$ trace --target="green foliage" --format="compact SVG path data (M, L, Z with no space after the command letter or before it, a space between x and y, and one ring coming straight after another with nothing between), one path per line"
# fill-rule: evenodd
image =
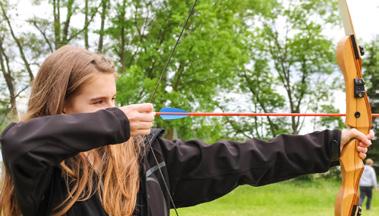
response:
M371 101L372 107L372 113L379 113L379 90L378 92L379 86L379 36L376 39L365 45L366 53L363 59L364 65L363 65L365 73L365 80L367 83L368 94ZM373 158L375 161L379 161L379 140L374 140L373 144L373 148L369 151L369 157ZM378 134L379 126L379 118L376 118L374 122L374 129L376 134Z
M236 111L236 107L229 105L240 101L229 101L226 106L223 100L219 101L213 98L232 92L251 95L251 102L254 112L301 112L300 107L320 97L328 98L328 94L333 88L330 82L325 82L334 69L334 49L331 41L322 34L322 25L335 25L336 5L327 1L316 0L305 2L295 2L290 5L280 1L233 1L217 2L209 0L199 2L182 39L166 71L163 70L193 1L181 1L169 0L151 6L144 1L137 3L133 1L117 3L111 27L105 32L116 42L113 46L114 52L119 54L119 65L121 76L118 82L118 101L122 104L145 101L153 102L157 109L164 106L180 107L189 110L213 111L217 106L226 111L231 110ZM210 122L224 125L224 129L218 130L220 138L222 133L239 137L270 137L282 133L298 133L301 127L300 118L292 118L290 123L288 118L274 118L236 119L231 118L219 121L212 121L200 119L188 119L177 122L168 122L158 121L157 125L175 129L181 137L198 137ZM125 16L125 5L137 8L132 15ZM279 32L277 24L284 20L287 32ZM143 8L151 11L152 15L147 17L141 12ZM131 49L123 49L122 43L130 44ZM315 110L313 106L305 109ZM314 18L322 16L322 20Z
M373 98L378 98L378 93L375 91L379 89L379 37L377 37L377 38L369 43L368 42L365 46L366 53L364 57L364 66L365 78L368 82L368 92L372 99ZM379 106L375 106L374 108L378 108Z
M317 112L320 104L330 107L331 103L329 96L331 91L337 87L330 77L335 69L333 42L322 33L323 27L336 25L336 6L335 2L316 0L313 1L291 1L291 3L280 1L272 8L272 13L245 20L249 30L248 42L250 51L249 65L238 73L240 79L238 83L243 93L251 95L251 103L255 112L290 112L294 113L305 112ZM232 127L237 127L242 131L250 131L250 136L261 137L270 137L282 133L299 133L304 119L298 118L274 118L269 117L244 122L242 126L240 121ZM313 102L322 100L319 104ZM262 126L265 130L261 130Z
M320 120L320 125L326 128L330 129L334 129L338 128L341 129L345 127L344 123L341 118L329 117L322 117ZM322 113L339 113L339 110L334 107L330 105L321 105L320 109L318 110Z
M118 100L122 105L132 101L137 102L147 100L154 103L157 109L164 106L180 107L189 110L213 110L218 103L214 99L220 89L227 90L233 88L236 82L236 72L244 69L244 65L248 62L249 47L246 46L246 39L248 32L244 23L244 16L253 10L262 9L267 5L261 0L257 5L247 1L228 2L200 1L181 41L168 67L167 71L163 71L169 55L177 37L188 14L188 10L193 2L189 1L166 1L156 5L144 5L154 13L154 19L149 20L150 17L145 17L137 11L129 18L119 20L119 15L124 15L122 4L117 5L116 11L118 15L112 19L112 26L107 31L111 38L118 41L113 48L117 54L123 51L124 55L120 55L120 69L124 65L125 71L120 71L121 75L118 86ZM187 124L183 128L183 122L158 122L158 125L166 127L176 127L181 137L188 137L188 134L194 134L193 129L198 128L198 134L203 134L201 131L207 128L207 122L219 122L198 119L185 120ZM126 39L128 44L133 44L133 49L121 50L118 45ZM128 25L137 25L137 28L126 28L123 32L119 30ZM135 7L142 7L145 3L140 3ZM139 28L143 28L144 32L137 32ZM158 91L154 91L158 84ZM199 123L205 123L204 127Z
M5 100L6 101L0 101L0 134L1 132L6 126L8 122L7 120L8 109L7 105L9 102Z

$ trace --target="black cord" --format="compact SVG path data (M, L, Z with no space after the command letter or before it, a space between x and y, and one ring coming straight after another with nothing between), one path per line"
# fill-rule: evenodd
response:
M152 101L156 93L161 81L163 77L163 73L168 70L167 69L175 52L178 45L187 26L190 19L194 12L195 7L198 1L199 0L195 0L186 19L181 31L171 52L168 59L165 64L165 65L160 73L160 76L153 91L153 93L150 97L149 101Z
M160 73L160 76L158 80L151 96L150 97L149 101L152 102L155 95L162 79L163 77L163 73L168 70L167 69L175 52L178 45L187 26L190 19L194 12L196 4L197 4L198 0L195 0L184 23L180 33L173 48L165 65ZM174 209L176 216L179 216L176 206L173 199L169 188L162 171L160 165L159 167L159 162L156 156L152 147L152 144L153 140L148 140L148 144L151 152L153 156L157 167L160 174L166 191L169 197L170 201L171 204Z

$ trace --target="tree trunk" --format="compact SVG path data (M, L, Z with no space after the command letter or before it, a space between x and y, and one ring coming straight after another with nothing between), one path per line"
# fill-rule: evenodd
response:
M55 49L57 49L62 45L61 42L61 31L60 14L60 0L53 0L53 5L54 25L53 24L54 29L54 33L55 39L54 43L55 45Z
M68 36L70 24L71 19L73 12L73 6L74 0L68 0L67 5L67 10L66 21L64 23L63 33L62 38L63 39L62 41L63 43L61 45L67 44L69 42L69 38Z
M108 4L110 4L109 0L102 0L102 6L101 17L101 21L99 35L98 44L98 48L97 50L100 54L103 50L104 36L104 32L106 16L107 12Z
M24 52L23 47L20 41L15 34L12 26L10 20L5 11L4 5L1 3L0 2L1 11L2 9L3 16L8 26L12 37L16 43L22 59L26 70L29 76L30 82L30 83L34 80L34 76L30 67L30 65L28 61Z
M88 28L85 27L88 26L88 15L89 11L88 4L88 0L85 0L85 6L84 13L85 17L84 26L85 30L84 31L84 40L85 48L88 49L89 47L89 43Z
M119 21L120 24L121 22L120 31L120 46L119 55L121 67L120 68L120 73L124 73L126 68L125 61L125 47L126 43L125 32L125 28L124 21L126 12L125 10L126 4L126 0L123 0L122 8L120 13L118 17Z
M15 87L13 81L14 80L11 74L12 74L10 70L9 63L9 59L5 52L4 48L3 47L3 41L4 40L0 39L0 68L2 72L4 78L9 92L10 106L11 104L10 112L13 118L17 116L17 109L16 98Z

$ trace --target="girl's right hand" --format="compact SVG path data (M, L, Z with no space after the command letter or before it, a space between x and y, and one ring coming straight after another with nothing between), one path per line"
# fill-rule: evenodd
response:
M150 133L153 125L153 121L155 116L153 105L149 103L144 103L146 104L134 104L126 106L120 107L120 108L128 118L130 124L130 128L131 136L140 135L146 135Z

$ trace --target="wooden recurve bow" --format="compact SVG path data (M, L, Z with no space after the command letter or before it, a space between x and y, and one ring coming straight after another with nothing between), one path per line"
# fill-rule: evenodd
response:
M344 76L345 81L346 101L346 123L347 127L354 128L366 134L368 134L372 126L372 118L370 106L362 77L362 61L361 57L363 50L358 46L348 7L346 0L339 0L339 6L344 25L346 35L343 39L339 41L337 48L337 62ZM358 140L351 140L343 150L340 157L340 161L342 176L342 183L335 204L335 216L357 216L361 215L361 209L358 205L359 199L359 181L364 167L363 163L358 154L357 150Z

